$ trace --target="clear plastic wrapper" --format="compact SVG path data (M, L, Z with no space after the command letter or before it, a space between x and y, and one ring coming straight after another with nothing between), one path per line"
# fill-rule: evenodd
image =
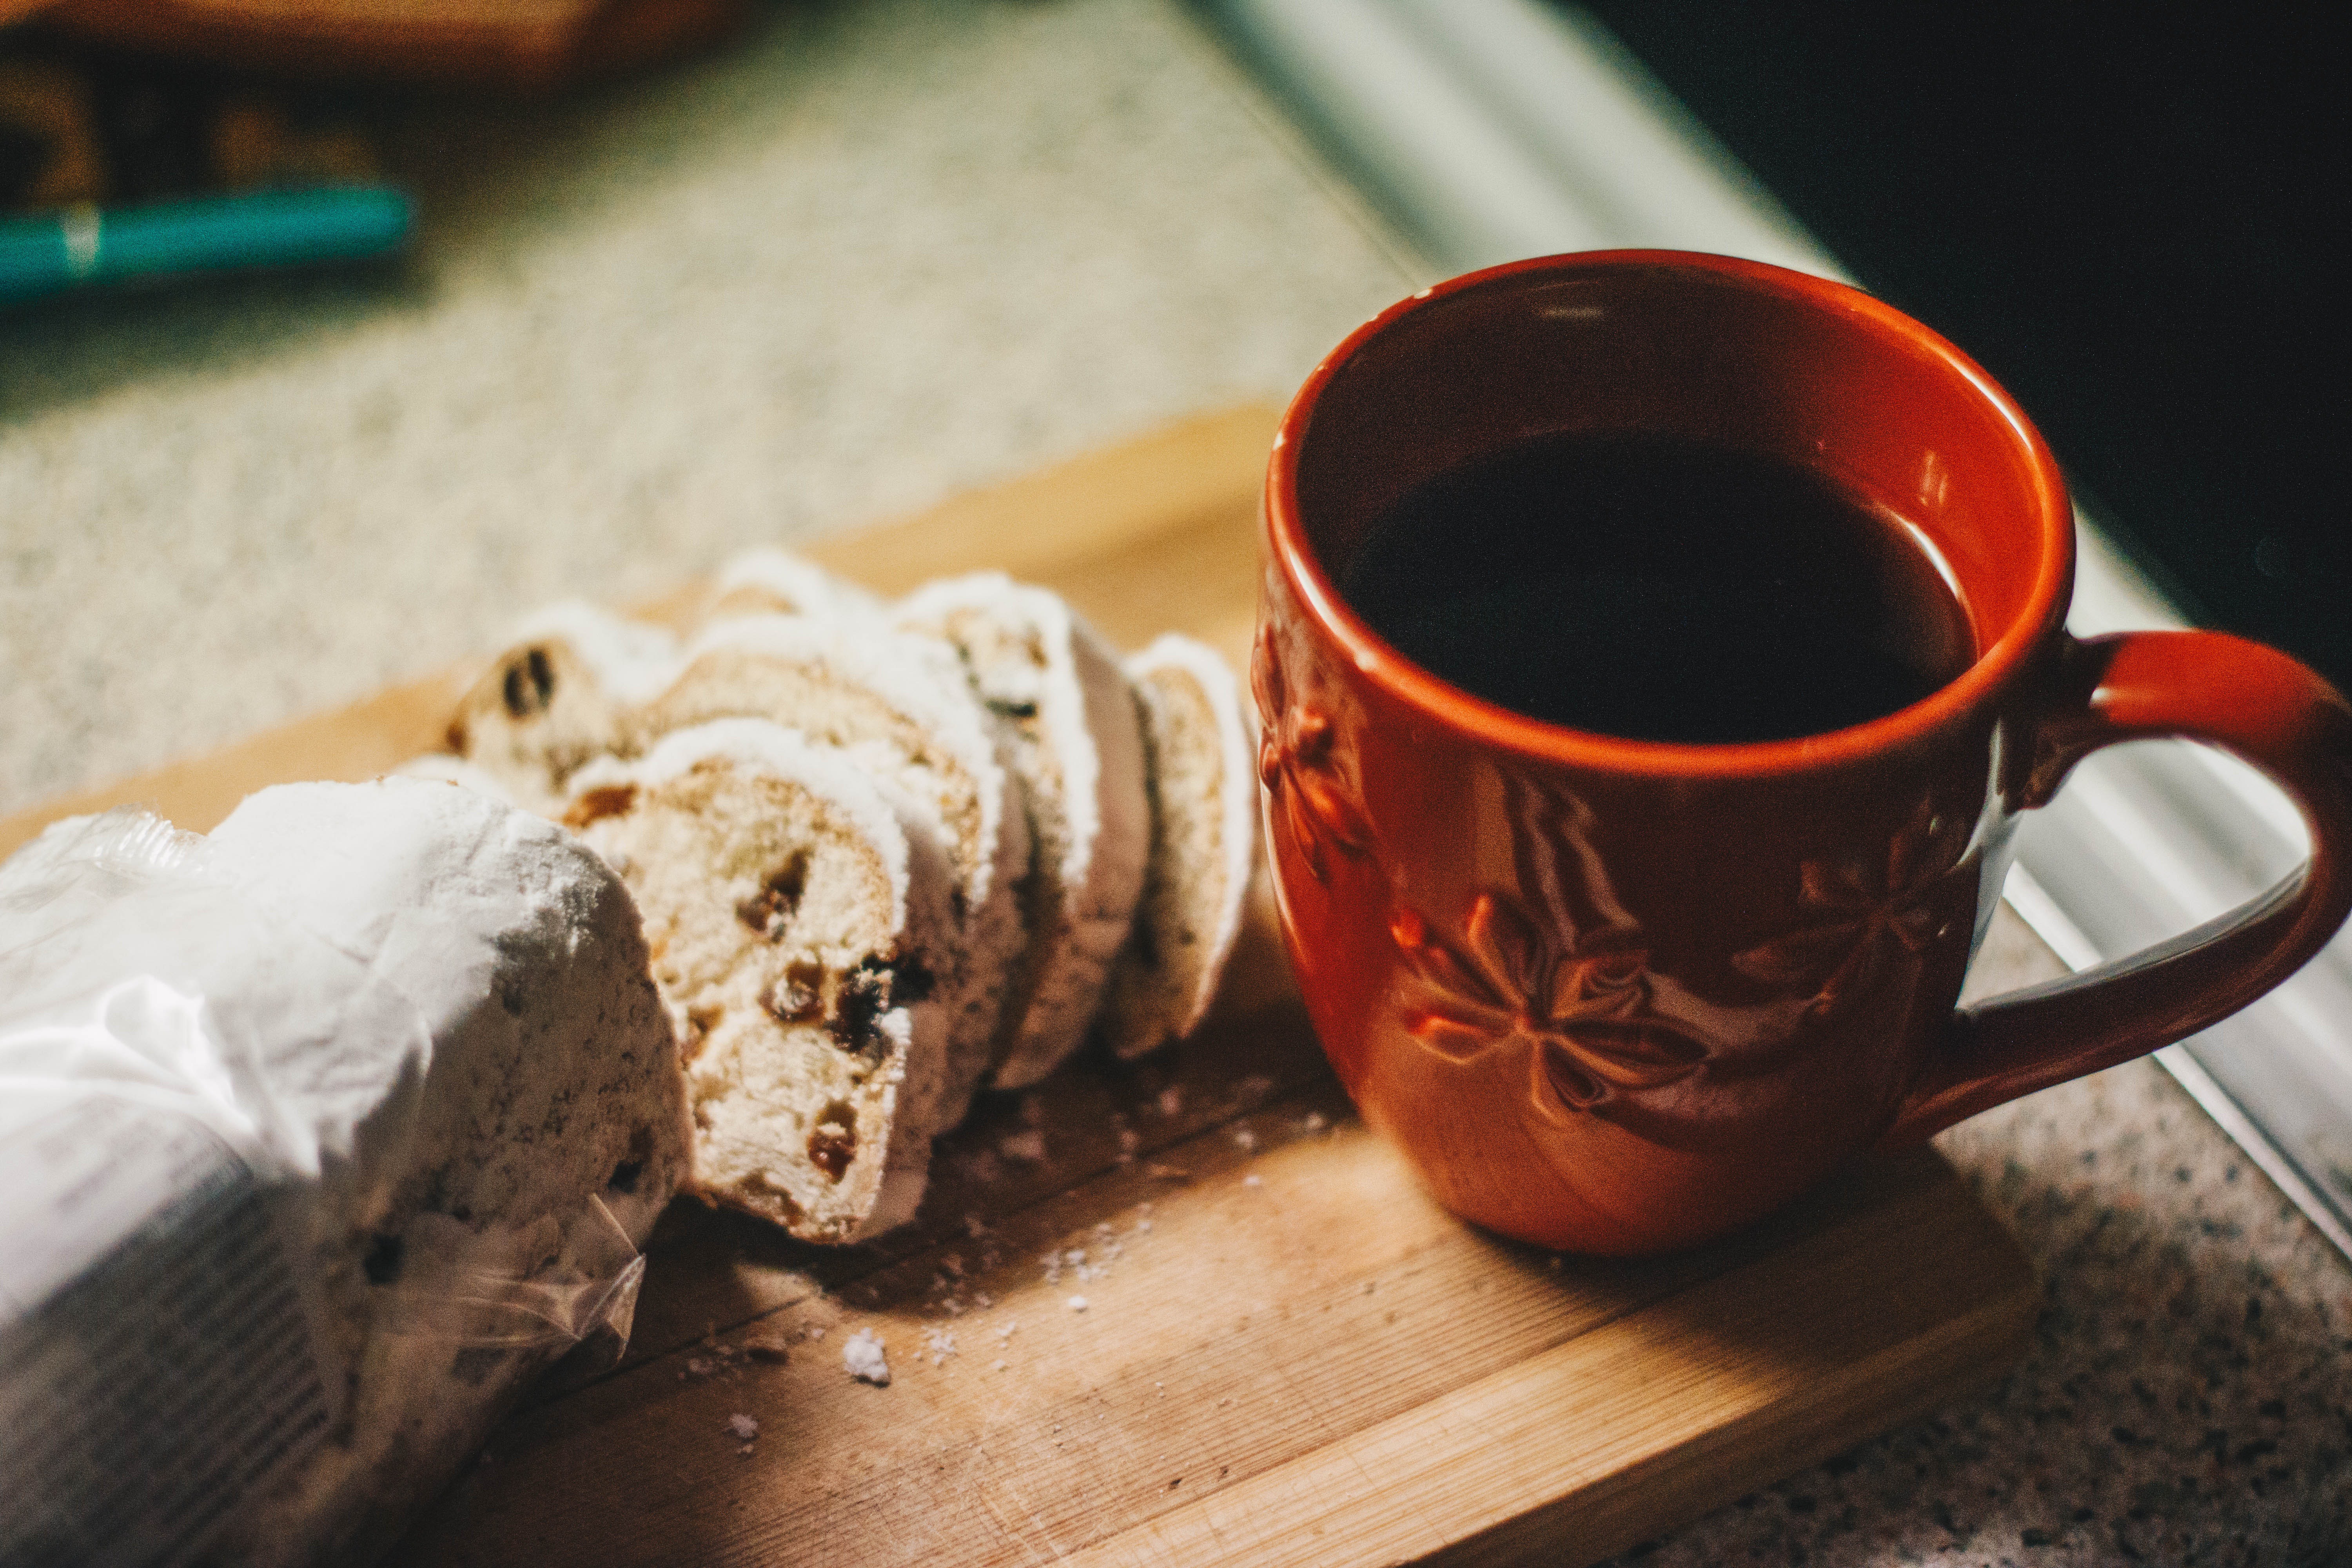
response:
M219 866L205 841L140 811L122 810L58 826L0 868L0 1565L198 1563L257 1499L341 1539L366 1478L349 1473L383 1447L364 1427L458 1463L527 1373L593 1334L626 1341L644 1259L601 1198L509 1224L416 1212L345 1266L355 1226L393 1207L393 1187L414 1175L409 1150L434 1045L425 1017L379 969L297 925ZM470 1407L446 1407L445 1368L476 1357L489 1395Z

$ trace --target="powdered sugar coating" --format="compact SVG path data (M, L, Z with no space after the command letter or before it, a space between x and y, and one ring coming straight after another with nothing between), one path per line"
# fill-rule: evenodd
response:
M394 777L370 784L281 785L249 797L209 838L210 858L246 896L346 954L370 987L388 987L412 1005L422 1027L381 1037L344 1029L281 1045L292 1100L334 1120L315 1129L326 1160L311 1210L311 1255L320 1264L331 1331L341 1337L352 1368L352 1416L285 1489L247 1505L215 1549L224 1561L272 1564L337 1559L383 1533L443 1484L532 1373L564 1347L560 1342L500 1349L456 1338L485 1279L557 1300L605 1247L642 1244L685 1170L688 1128L673 1045L649 977L635 908L616 878L553 824L448 784ZM253 976L291 996L304 984L281 952L250 954ZM362 1264L393 1247L397 1273ZM238 988L226 975L216 1000L226 1005ZM281 1011L279 1029L303 1027Z
M278 785L247 797L207 838L215 862L245 881L254 898L362 961L415 1004L434 1035L436 1055L480 1056L507 1052L519 1028L538 1037L582 1039L647 1001L635 907L622 885L585 847L550 822L475 792L422 780L386 778L371 784ZM540 976L571 973L570 989L547 989L529 1019L480 1005L494 975ZM622 1203L616 1210L634 1239L643 1239L656 1211ZM611 949L602 970L589 966L589 952ZM647 1037L635 1047L666 1056Z
M1031 942L1017 1019L1010 1009L994 1077L999 1087L1020 1088L1044 1078L1076 1047L1098 1002L1109 964L1125 940L1141 887L1150 833L1140 739L1133 700L1110 647L1060 596L993 572L934 582L901 601L898 622L947 637L961 649L976 686L1007 737L1028 796L1039 871L1033 894Z
M389 775L455 784L509 805L520 805L505 781L486 768L448 752L432 752L409 759L390 771Z
M792 552L774 546L761 546L740 552L725 562L713 586L709 619L753 614L774 613L831 618L851 616L881 616L887 609L886 602L865 588Z
M518 623L507 639L510 647L558 637L568 644L590 671L599 690L616 705L642 701L659 690L675 674L678 651L677 638L666 628L620 616L586 601L575 599L554 601L537 609Z
M1140 1055L1170 1037L1189 1034L1206 1014L1240 928L1255 854L1256 785L1245 712L1233 670L1214 650L1190 637L1171 633L1160 637L1125 663L1144 720L1154 809L1153 854L1133 939L1114 974L1104 1023L1115 1048L1123 1058Z
M973 909L988 901L1009 870L992 847L1005 841L1010 784L979 707L965 697L966 677L952 647L933 637L891 634L880 627L772 614L731 618L712 624L687 644L675 674L683 677L706 654L727 651L819 667L845 684L872 693L912 721L952 756L971 780L971 791L979 816L975 843L992 851L958 857L969 864L962 876L968 902ZM924 793L945 793L935 786Z
M869 772L839 749L813 744L803 736L770 721L734 717L669 733L644 756L631 761L609 756L589 763L573 775L569 791L574 803L600 790L658 784L680 777L707 762L722 761L796 783L823 797L855 822L859 837L871 846L887 869L890 902L887 922L894 929L906 924L910 858L924 842L919 836L910 842L908 826ZM935 837L927 847L940 856Z

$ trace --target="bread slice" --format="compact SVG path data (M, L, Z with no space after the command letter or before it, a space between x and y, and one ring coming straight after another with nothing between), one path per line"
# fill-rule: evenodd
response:
M584 602L565 601L544 607L518 626L506 649L467 693L448 731L452 751L498 778L518 803L547 814L562 809L569 773L611 748L618 714L658 690L674 671L677 641L666 630L610 614Z
M1151 813L1150 853L1133 931L1114 969L1099 1021L1116 1054L1131 1058L1191 1032L1205 1015L1238 931L1255 852L1255 775L1235 677L1223 660L1203 643L1167 633L1125 663L1141 720Z
M58 1525L37 1561L287 1563L371 1561L464 1463L533 1374L599 1322L627 1334L644 1240L685 1170L688 1131L680 1077L634 907L617 878L551 823L446 784L394 778L368 784L287 784L252 795L205 840L130 810L57 825L0 872L0 955L26 951L12 920L45 926L34 986L5 984L15 1025L47 994L81 1043L58 1072L13 1079L0 1126L33 1110L37 1125L0 1140L0 1151L34 1154L44 1122L85 1187L71 1237L14 1237L27 1289L77 1247L98 1263L54 1300L68 1353L6 1369L0 1387L44 1415L37 1429L0 1420L0 1470ZM41 1380L62 1371L78 1385L66 1403L47 1403ZM0 1560L17 1557L0 1510ZM135 1199L169 1200L139 1224ZM17 897L44 880L63 896ZM76 1521L75 1488L94 1505Z
M961 650L978 690L1001 727L1029 807L1036 868L1027 891L1030 939L1000 1032L993 1080L1000 1088L1022 1088L1045 1077L1076 1047L1098 1003L1110 963L1125 942L1142 883L1150 828L1135 701L1107 643L1056 595L989 572L932 583L901 601L898 624L944 637Z
M777 547L759 547L733 555L721 568L700 616L705 622L749 615L782 614L836 619L848 616L883 616L887 608L885 601L866 589L793 552Z
M733 718L674 732L639 760L601 759L576 773L567 822L624 877L643 910L654 973L677 1029L694 1121L694 1187L708 1198L768 1218L805 1240L850 1243L910 1218L924 1189L931 1137L945 1125L948 1019L937 994L954 941L953 870L926 811L847 754L763 721Z
M997 739L952 647L867 617L824 618L764 615L716 621L687 645L677 675L659 695L625 716L617 743L624 752L644 752L667 733L726 717L749 716L781 722L818 742L838 746L880 778L895 781L932 814L956 868L957 941L940 977L951 1015L945 1117L959 1121L990 1064L1009 978L1027 941L1020 892L1031 858L1029 826Z

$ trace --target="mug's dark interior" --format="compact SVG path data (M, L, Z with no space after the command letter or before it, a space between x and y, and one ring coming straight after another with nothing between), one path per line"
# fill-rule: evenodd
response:
M1939 555L1973 628L1976 655L2001 640L2031 608L2053 540L2053 493L2039 468L2036 442L2005 402L1979 387L1975 372L1937 340L1875 307L1789 275L1742 265L1570 258L1495 274L1396 312L1332 367L1295 450L1297 512L1327 579L1339 584L1373 525L1428 480L1533 437L1560 433L1666 437L1773 458L1824 476L1915 528Z

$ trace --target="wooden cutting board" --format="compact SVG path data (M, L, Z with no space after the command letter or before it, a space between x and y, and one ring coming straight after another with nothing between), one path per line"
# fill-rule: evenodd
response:
M1026 1097L992 1096L940 1149L931 1194L915 1226L856 1249L808 1248L740 1216L675 1205L656 1233L632 1341L617 1363L562 1365L394 1554L401 1564L1304 1564L1594 1561L1998 1377L2024 1350L2039 1293L2020 1250L1929 1150L1847 1172L1786 1213L1720 1246L1639 1263L1561 1259L1474 1231L1435 1208L1398 1158L1356 1121L1306 1026L1260 896L1215 1017L1192 1040L1137 1065L1084 1060ZM1203 419L913 519L827 542L815 554L887 591L945 572L994 565L1058 588L1125 646L1179 626L1244 659L1255 601L1254 506L1276 412L1256 406ZM292 778L363 778L437 742L462 677L435 677L120 785L0 822L1 853L59 814L144 799L185 826L208 828L251 787ZM886 1345L889 1386L853 1381L842 1348L860 1330Z

